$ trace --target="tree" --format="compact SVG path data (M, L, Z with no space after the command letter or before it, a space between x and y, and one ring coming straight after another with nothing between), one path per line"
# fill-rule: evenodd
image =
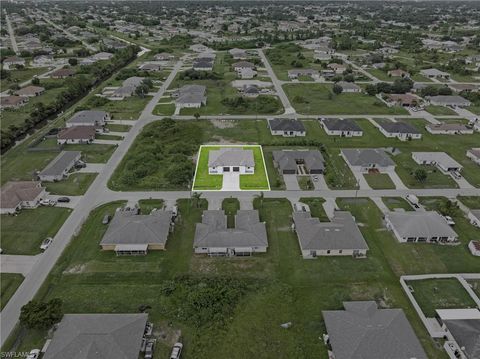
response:
M37 77L33 77L31 81L32 85L39 85L40 83L40 79Z
M426 181L428 175L424 168L419 168L415 170L414 175L414 176L418 182L423 183Z
M198 120L200 117L200 113L196 112L195 111L194 115L193 115L196 120Z
M200 199L202 195L202 193L200 192L193 192L191 196L192 200L192 205L195 205L196 208L199 208L200 204Z
M47 302L40 302L33 299L21 308L20 318L20 322L30 329L48 329L54 324L60 321L63 316L62 306L63 306L62 300L58 298L55 298Z
M338 84L334 84L332 89L334 94L338 95L342 93L343 92L343 88L339 85Z
M377 89L375 85L369 84L368 84L365 89L366 93L371 96L375 96L377 93Z
M69 65L74 66L76 66L78 64L78 60L75 58L69 58L68 61Z

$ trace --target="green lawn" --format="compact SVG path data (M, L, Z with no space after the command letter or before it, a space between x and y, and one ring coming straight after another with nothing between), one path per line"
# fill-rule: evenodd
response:
M332 86L323 84L286 84L283 87L292 104L298 112L303 114L328 115L334 114L357 115L362 115L366 114L375 115L400 115L407 114L406 110L398 106L388 107L382 102L375 97L360 93L343 93L339 95L334 95L331 90Z
M193 190L201 191L202 190L220 190L222 187L223 175L212 175L208 174L208 157L209 151L219 149L219 147L229 147L227 146L202 146L198 158L198 162L194 181ZM269 184L267 174L265 170L263 154L261 146L242 146L243 149L253 150L255 165L254 174L248 174L240 175L240 188L243 190L269 190Z
M156 208L157 209L162 209L164 206L164 201L160 199L149 199L145 200L140 200L138 204L139 204L139 207L142 214L150 214L151 211Z
M357 188L357 182L355 177L345 161L341 155L339 148L327 148L323 155L325 160L326 168L326 173L325 178L326 182L330 189L353 189Z
M480 106L469 106L471 107L467 107L466 109L471 112L475 114L480 115Z
M153 114L161 116L169 116L174 114L175 110L175 104L171 103L167 104L160 104L154 107Z
M3 92L4 91L14 84L20 84L32 78L37 75L47 72L47 68L25 68L23 69L8 70L10 75L9 79L2 79L0 82L0 86Z
M77 196L85 194L91 184L95 179L98 173L73 173L66 179L58 182L48 183L46 187L48 192L52 194L58 195Z
M98 134L94 137L98 140L108 140L119 141L123 140L123 136L117 135L105 134L101 133L103 134Z
M227 227L230 228L235 228L235 216L238 210L240 210L240 204L237 198L225 198L222 202L222 208L227 216Z
M323 204L326 201L322 198L314 198L310 197L308 198L302 197L301 199L300 197L300 202L307 204L309 206L312 217L316 217L320 219L320 221L326 222L330 221L324 209Z
M371 174L364 174L364 178L365 178L369 186L373 189L394 189L396 188L393 182L388 174L377 173L377 174L373 173Z
M426 111L434 115L439 116L445 116L456 115L456 112L451 109L447 107L441 106L437 106L431 105L426 107Z
M403 198L401 197L382 197L382 200L387 207L390 211L394 211L397 209L402 209L406 211L414 211L413 207Z
M444 278L440 279L432 279L411 281L407 282L414 290L413 294L422 310L427 317L435 317L435 309L447 309L470 308L475 308L476 304L462 285L456 278Z
M297 176L297 181L301 190L314 190L314 185L310 176Z
M23 275L14 273L0 273L0 284L1 288L0 295L0 311L3 309L13 295L24 279Z
M110 101L106 104L97 108L109 112L111 115L112 119L119 120L137 120L146 105L152 98L148 96L144 98L141 98L137 96L133 96L117 101Z
M105 127L111 131L116 132L129 132L131 128L131 126L130 125L122 124L109 124Z
M39 207L35 209L24 209L17 216L9 215L1 215L1 247L4 254L15 254L32 255L40 253L40 244L45 238L54 236L63 224L71 212L71 209L56 207Z
M480 196L458 196L458 199L465 205L469 208L472 209L480 209Z

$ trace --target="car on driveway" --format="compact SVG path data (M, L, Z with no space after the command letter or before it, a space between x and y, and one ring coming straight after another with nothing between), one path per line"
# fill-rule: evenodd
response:
M107 224L110 222L111 216L107 214L107 215L104 216L102 220L102 224L106 225Z
M47 206L55 206L57 202L57 201L49 199L44 199L40 200L40 205Z
M57 200L58 203L68 203L70 202L70 198L68 197L59 197Z
M455 222L452 217L448 216L443 216L443 217L446 221L448 225L452 226L455 225Z
M153 354L154 350L155 340L148 340L146 344L145 352L144 357L144 359L151 359L153 358Z
M27 356L26 359L38 359L40 355L40 350L38 349L32 349Z
M49 237L45 239L40 246L40 249L44 251L50 246L53 241L53 238L51 237Z
M178 342L174 344L170 357L170 359L178 359L180 358L183 347L183 344L179 342Z
M319 178L318 175L316 175L312 176L313 183L314 182L318 182Z

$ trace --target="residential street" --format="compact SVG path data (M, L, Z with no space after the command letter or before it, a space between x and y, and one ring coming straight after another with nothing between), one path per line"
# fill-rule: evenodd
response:
M19 51L18 47L14 33L11 23L11 22L7 13L5 9L5 16L7 27L8 32L10 37L10 40L13 51L17 54L19 53Z

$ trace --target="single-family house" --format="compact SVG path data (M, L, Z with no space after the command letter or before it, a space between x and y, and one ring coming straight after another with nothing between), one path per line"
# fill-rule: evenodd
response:
M27 103L28 103L28 97L24 96L20 96L13 95L9 96L1 96L0 99L0 109L9 108L17 109L23 106Z
M418 105L422 102L422 99L414 95L407 93L405 94L388 94L386 95L388 104L390 106L414 107Z
M437 96L431 96L427 97L431 105L442 106L447 106L455 108L458 107L467 107L471 105L470 101L460 96L456 95L439 95Z
M255 64L251 63L253 62L244 61L240 61L233 64L232 65L233 70L237 72L241 71L243 69L248 69L246 68L255 69Z
M468 245L468 247L472 255L476 256L480 256L480 241L478 240L471 240Z
M97 128L102 128L106 125L106 121L112 120L108 112L99 110L84 110L75 113L70 119L66 121L66 127L81 126L91 126Z
M474 162L479 165L480 165L480 148L472 148L467 151L466 156L472 160Z
M450 76L450 74L446 72L444 72L434 68L428 68L430 69L426 69L420 70L420 74L428 78L435 78L448 79Z
M159 64L153 63L144 63L138 66L139 70L147 72L157 72L161 70L161 66Z
M19 181L15 182L8 182L1 187L0 200L0 214L13 214L24 208L36 208L39 204L40 200L44 197L46 193L45 188L41 186L41 182L35 181Z
M394 171L395 167L394 161L388 156L384 150L375 148L368 149L342 149L341 154L349 166L354 172L365 173L372 171L385 173Z
M327 333L324 337L326 343L329 347L329 357L337 359L357 359L361 358L378 359L394 358L411 359L428 359L427 355L402 309L379 309L376 301L353 301L351 302L343 302L344 310L336 310L322 311Z
M59 181L65 178L69 172L81 158L81 151L61 151L58 156L54 159L38 174L38 178L42 181L48 182L52 182Z
M29 85L20 89L15 92L17 96L31 97L35 97L40 95L44 93L45 89L46 88L39 86Z
M428 132L432 134L450 135L463 134L473 134L474 132L473 128L468 127L461 123L447 123L443 122L438 124L427 124L425 127Z
M293 79L297 79L302 76L309 77L313 79L317 79L319 77L319 73L317 70L311 69L290 69L292 70L288 70L288 78L292 80Z
M471 65L480 66L480 54L475 55L468 56L465 58L465 62L467 65Z
M248 86L244 86L244 89L243 87L242 92L243 96L247 97L252 98L258 97L260 94L260 89L255 85L252 85Z
M453 91L457 93L464 92L475 92L479 91L479 85L472 84L468 84L458 83L456 84L449 84L449 86Z
M213 53L214 51L208 47L202 44L194 44L190 46L189 49L195 52L200 53L212 52Z
M229 50L230 55L234 58L232 59L240 60L244 60L248 58L248 55L246 51L242 49L234 48Z
M279 118L268 118L268 126L272 135L277 135L285 137L298 137L296 136L304 137L306 134L306 130L303 122L297 119Z
M336 63L331 63L327 65L327 67L335 72L335 74L342 74L346 71L347 67L345 65Z
M237 147L226 147L222 148L209 150L208 156L209 154L208 163L208 168L209 174L220 174L234 172L241 174L253 174L255 170L255 164L253 151L248 149L244 149Z
M257 71L253 69L249 68L243 68L238 71L237 70L237 75L242 79L250 79L254 78L257 74Z
M80 126L75 126L67 127L61 130L57 135L57 144L87 144L93 142L95 136L96 130L94 126L84 126L78 125Z
M75 75L75 71L69 68L62 68L50 73L50 77L56 79L65 79L63 78L71 77Z
M91 359L95 358L110 359L137 359L142 349L142 343L148 317L148 313L137 313L135 314L65 314L53 333L53 337L49 343L43 356L44 359Z
M172 211L157 210L148 215L140 215L137 210L121 209L116 211L100 243L102 250L111 250L115 251L116 255L146 255L148 250L165 250L165 248L172 225L173 215Z
M206 254L210 256L249 256L255 253L266 253L268 246L266 227L264 222L260 222L258 211L254 210L238 210L235 216L235 228L228 228L227 223L227 217L223 210L208 210L203 212L201 224L197 222L194 240L194 252L198 254Z
M54 64L55 62L55 60L53 56L51 55L38 55L33 58L32 63L35 66L39 66L37 67L44 66L50 66Z
M457 241L458 235L440 214L434 211L418 211L416 212L389 212L385 217L386 227L393 232L398 241L403 243L408 242L444 243Z
M405 78L409 78L410 77L410 73L401 69L395 69L387 72L388 76L393 77Z
M154 56L154 60L157 61L169 61L174 59L174 55L168 53L162 52L163 53L159 53L155 55Z
M272 153L275 167L278 169L281 174L295 174L299 175L322 174L325 170L325 162L323 156L320 151L316 150L276 150Z
M193 61L192 69L198 71L212 71L213 69L214 64L214 60L210 58L206 57L201 57L203 58L198 58Z
M176 107L183 108L199 108L203 105L206 105L207 100L206 93L206 87L202 85L185 85L178 89L174 96L176 97L175 101Z
M385 137L390 138L397 138L403 141L415 139L421 139L422 135L420 131L412 125L404 122L394 122L387 120L385 121L379 121L377 126L380 131Z
M303 258L306 259L315 258L319 256L342 256L365 257L367 253L368 247L353 217L350 212L342 211L336 211L330 222L320 222L318 218L311 217L310 211L294 211L293 216L294 228L297 235Z
M361 87L356 84L352 82L342 81L336 82L336 84L342 88L342 92L347 93L358 93L362 92L362 91Z
M447 153L443 152L412 152L412 158L417 164L424 165L433 165L438 167L443 173L447 174L451 172L458 172L462 170L463 166L453 159Z
M104 61L112 59L114 55L112 53L106 52L100 52L91 56L94 60L100 61Z
M19 66L25 66L25 60L22 58L15 56L11 56L13 57L8 57L4 59L3 64L4 69L8 70L14 67Z
M354 120L349 119L329 118L322 118L321 123L327 135L335 136L348 137L358 137L363 135L363 131L358 124L356 124Z

